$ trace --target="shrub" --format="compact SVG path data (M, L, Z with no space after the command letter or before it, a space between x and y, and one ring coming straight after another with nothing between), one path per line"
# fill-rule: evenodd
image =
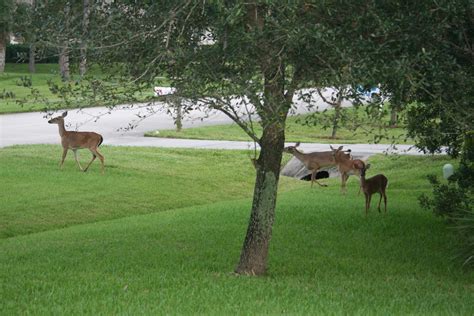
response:
M8 44L6 48L6 54L5 58L7 63L28 63L29 59L29 44ZM50 47L48 48L38 48L36 52L36 63L58 63L58 54L56 49Z
M461 156L460 165L457 171L449 178L447 183L443 184L433 175L427 177L433 186L433 197L429 197L423 194L420 198L420 202L423 207L431 210L437 215L444 217L451 226L455 228L460 238L460 248L459 255L462 259L465 265L474 267L474 211L473 207L474 197L474 132L471 131L465 135L464 147Z

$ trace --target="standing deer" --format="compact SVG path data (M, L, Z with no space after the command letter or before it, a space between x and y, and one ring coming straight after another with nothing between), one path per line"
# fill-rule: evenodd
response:
M291 154L303 163L307 169L311 171L311 188L314 182L321 186L327 186L326 184L322 184L318 182L315 178L317 173L319 169L323 167L332 166L336 164L334 158L333 151L320 152L304 153L300 152L297 148L300 144L298 141L294 146L290 146L286 147L283 151Z
M351 173L355 174L358 177L360 177L360 170L366 165L363 161L359 159L352 159L352 156L346 152L351 152L350 149L346 151L343 151L343 146L340 146L337 150L330 145L334 158L336 164L339 172L341 176L341 191L344 195L346 192L346 183ZM360 187L359 192L360 194Z
M63 148L63 152L62 157L60 164L61 170L69 148L73 151L75 159L81 171L86 172L93 161L98 157L101 162L101 172L104 173L104 159L103 155L99 153L98 148L103 141L103 137L101 135L94 132L84 132L66 131L64 124L64 117L66 117L68 112L66 111L60 116L51 119L47 123L54 124L58 124L59 128L59 133L61 137L61 143ZM77 157L77 150L85 148L90 150L93 156L91 160L85 169L82 168Z
M380 199L378 205L378 209L379 213L381 212L380 205L383 196L384 202L384 211L386 214L387 208L387 202L386 189L388 186L388 179L382 174L378 174L368 179L365 178L366 174L366 170L370 168L370 164L367 164L367 166L361 169L360 180L362 190L365 196L365 209L366 217L370 207L371 197L373 194L378 192L380 195Z

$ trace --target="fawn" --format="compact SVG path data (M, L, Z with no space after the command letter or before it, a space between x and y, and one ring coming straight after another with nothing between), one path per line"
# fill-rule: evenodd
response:
M371 196L375 193L380 193L380 199L378 204L378 208L379 214L381 211L380 206L383 196L384 202L384 211L386 214L387 208L387 202L386 189L388 186L388 181L387 177L382 174L378 174L366 180L366 170L370 168L370 164L368 164L361 169L360 170L360 181L362 190L365 196L365 210L366 216L367 216L369 207L370 209Z

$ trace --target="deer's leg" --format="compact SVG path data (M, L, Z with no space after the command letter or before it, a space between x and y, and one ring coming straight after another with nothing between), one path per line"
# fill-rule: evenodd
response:
M343 172L342 174L341 172L341 191L344 195L346 192L346 183L348 179L349 175L348 174Z
M366 216L368 215L368 211L370 208L371 198L371 194L367 194L366 197Z
M365 214L367 217L368 213L368 196L365 192L364 196L365 194Z
M316 169L312 171L311 181L312 183L311 187L312 185L313 187L313 183L316 182L319 186L326 187L328 186L326 184L322 184L316 180L316 175L319 169Z
M101 162L101 172L104 173L104 159L103 155L102 155L98 152L97 148L90 148L90 150L93 156L91 160L87 166L84 171L85 172L87 171L89 167L96 158L99 157L99 159Z
M362 187L360 183L360 174L356 174L356 175L359 179L359 186L358 195L360 195Z
M65 159L67 154L68 148L66 147L67 148L63 148L63 152L62 157L60 164L60 169L62 169L63 165Z
M380 197L378 205L378 212L381 213L381 211L380 207L382 199L383 193L382 194L383 191L380 192Z
M81 166L79 161L77 157L77 149L73 149L74 156L75 160L79 167L82 172L83 170L82 166Z
M104 156L100 153L99 152L97 148L95 151L96 154L99 158L101 162L101 173L104 174L105 167L104 162Z
M83 171L85 172L87 171L89 167L96 158L96 154L94 153L93 149L90 149L91 152L93 157L92 158L91 160Z

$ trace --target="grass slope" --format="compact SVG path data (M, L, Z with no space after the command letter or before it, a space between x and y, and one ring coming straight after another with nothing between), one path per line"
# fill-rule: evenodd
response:
M57 161L45 158L59 148L55 146L24 146L0 151L3 156L7 151L9 159L1 160L3 180L4 162L13 159L17 162L8 166L9 172L20 177L21 169L26 168L30 187L21 178L16 181L25 185L0 189L10 188L8 201L23 200L24 209L33 202L38 213L46 213L58 202L53 198L83 185L99 182L102 190L90 190L107 201L110 210L126 206L130 210L129 217L80 225L59 229L53 225L48 231L0 239L0 314L254 314L446 314L471 315L474 308L474 273L460 270L459 263L451 259L457 238L441 220L418 207L417 198L420 193L429 191L429 185L423 177L429 173L438 172L447 159L443 157L403 157L391 159L380 156L371 158L372 168L370 174L384 172L390 180L388 214L378 214L373 207L367 218L363 215L363 196L356 196L357 186L356 180L350 180L348 195L339 194L339 179L328 180L329 188L309 188L309 183L284 178L281 188L300 187L295 191L280 192L271 246L268 276L257 278L236 276L231 273L238 259L248 220L251 201L248 197L247 187L235 188L231 195L217 178L201 182L184 194L184 188L177 189L169 182L178 181L173 178L155 184L152 191L172 195L174 190L191 200L207 191L206 186L216 183L216 197L205 204L183 208L180 199L169 211L140 215L132 207L138 203L154 203L158 209L161 202L150 192L137 196L114 191L119 182L135 183L133 178L147 178L147 172L156 177L155 168L166 160L174 162L166 165L169 173L177 173L184 166L175 164L182 159L185 168L194 157L197 169L201 155L216 172L226 160L221 157L236 153L132 148L103 148L110 165L105 176L100 178L97 165L88 175L75 170L72 160L62 173L54 171ZM57 195L38 203L21 190L38 188L58 177L63 179ZM70 200L55 211L54 218L68 217L68 209L85 211L90 208ZM229 164L238 164L233 173L240 172L238 161L246 156L240 152ZM102 179L113 178L112 185L105 185ZM20 209L9 217L21 216ZM5 193L0 204L5 205ZM82 174L88 181L79 180Z
M237 198L252 197L255 172L246 151L174 150L170 149L113 147L103 146L101 150L105 157L106 170L105 175L100 175L100 163L95 161L87 173L80 172L74 160L72 152L68 154L62 171L58 168L62 150L60 146L17 146L0 149L0 238L8 237L64 227L72 225L111 219L139 214L149 213ZM83 167L90 160L91 156L87 149L79 152ZM301 183L284 179L282 184L285 189L297 188Z

